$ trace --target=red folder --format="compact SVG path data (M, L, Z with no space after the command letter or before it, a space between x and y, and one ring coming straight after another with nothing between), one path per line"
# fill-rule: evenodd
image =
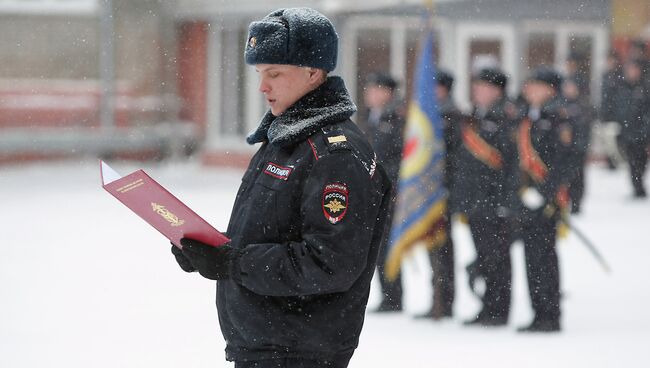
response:
M102 180L102 187L166 237L175 245L180 247L180 239L186 237L194 239L213 246L219 246L229 242L228 238L213 227L158 183L146 174L142 169L122 177L105 163L100 160L100 172Z

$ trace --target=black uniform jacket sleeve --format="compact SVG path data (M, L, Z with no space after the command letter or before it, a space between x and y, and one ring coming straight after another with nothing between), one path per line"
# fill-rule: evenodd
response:
M238 261L235 281L257 294L271 296L303 296L341 292L348 290L361 274L369 261L370 244L380 205L375 201L383 196L375 194L376 189L368 172L348 150L325 155L315 162L303 186L300 207L302 240L283 243L251 244L244 247ZM338 200L334 202L325 198L325 192L332 188Z
M541 194L545 197L548 202L553 202L558 191L561 185L566 185L572 178L572 174L570 168L570 164L574 153L571 147L573 137L572 124L570 119L566 114L562 107L555 107L555 110L547 114L548 120L551 121L551 130L547 133L548 137L542 137L538 140L539 146L538 151L543 160L547 164L548 170L548 174L546 180L538 185Z

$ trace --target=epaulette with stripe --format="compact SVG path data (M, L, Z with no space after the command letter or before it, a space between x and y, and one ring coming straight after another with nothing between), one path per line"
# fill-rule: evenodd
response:
M352 148L348 142L343 130L340 126L336 125L331 125L321 128L323 132L328 151L331 152L338 150L351 150Z
M322 134L317 133L311 136L308 141L317 160L329 153L345 150L346 151L350 151L354 157L360 161L371 177L373 176L376 169L376 155L369 162L363 159L360 154L347 139L341 127L337 125L330 125L325 127L321 128Z
M308 141L317 160L325 154L339 150L352 150L352 148L348 142L346 137L341 127L336 125L331 125L321 128L321 131L311 136Z

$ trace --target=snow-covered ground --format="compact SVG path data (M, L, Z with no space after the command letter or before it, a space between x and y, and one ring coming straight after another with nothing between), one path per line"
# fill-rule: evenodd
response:
M194 274L184 274L175 263L166 240L100 188L97 162L91 159L76 163L0 168L0 367L194 367L233 367L224 361L224 343L219 331L214 304L214 284ZM630 201L630 187L625 171L611 172L593 165L588 171L588 186L584 212L573 221L593 239L614 270L607 275L573 234L559 243L563 297L563 333L550 335L523 335L515 333L516 326L528 323L531 316L524 274L522 244L514 244L513 311L509 327L496 329L466 328L460 322L476 313L479 304L467 289L464 267L474 256L467 228L459 223L453 234L457 247L458 292L454 320L437 323L412 319L412 315L429 308L431 276L425 254L420 251L405 265L406 313L387 315L368 313L360 344L349 367L648 367L650 362L650 201ZM218 228L224 228L242 172L204 167L191 164L149 165L144 169ZM115 165L115 169L125 174L139 168L132 164ZM377 287L373 288L368 308L372 309L379 301Z

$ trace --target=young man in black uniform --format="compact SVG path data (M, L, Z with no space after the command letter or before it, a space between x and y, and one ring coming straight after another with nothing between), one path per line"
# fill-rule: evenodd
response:
M404 103L396 94L397 83L389 74L377 72L368 75L364 89L364 102L366 109L363 128L373 148L377 154L378 160L383 166L393 187L397 189L403 144L403 135L405 123L405 112ZM386 237L378 258L377 267L383 298L376 312L390 312L402 310L402 285L400 275L394 280L387 280L385 273L385 261L388 250L387 245L388 237ZM391 223L397 191L395 190L391 199L392 204L387 217L387 223Z
M618 126L616 122L616 95L620 85L623 83L623 67L618 53L614 51L609 51L606 61L606 69L602 76L601 106L600 107L599 116L602 142L604 143L605 157L609 170L615 170L621 160L618 140L616 138Z
M573 132L573 140L572 145L574 153L572 157L571 167L573 180L569 184L569 195L571 202L571 213L574 214L580 213L582 201L584 196L585 182L585 169L588 151L590 145L592 124L595 119L595 109L580 95L580 91L578 85L574 79L565 79L562 86L562 94L565 100L566 105L566 109L571 121L575 124L572 128Z
M383 169L377 163L372 149L350 118L356 109L341 78L325 75L336 67L338 37L331 22L321 14L309 8L288 8L275 11L259 21L251 23L245 53L246 64L254 65L260 76L260 89L270 107L257 128L247 139L249 144L261 143L244 176L234 204L227 232L231 242L227 245L215 248L190 239L182 239L182 251L172 248L180 267L189 272L196 270L203 276L217 281L217 305L220 327L226 343L226 360L235 361L235 367L346 367L358 343L378 251L384 234L386 212L389 204L390 184Z
M523 174L521 196L521 224L529 292L534 313L534 319L530 325L519 329L520 332L555 332L561 330L560 317L560 284L558 258L556 250L557 226L561 213L568 205L568 184L571 180L570 162L573 153L572 144L572 124L560 95L562 78L555 70L545 67L540 67L532 72L524 87L523 94L526 102L525 115L518 127L517 138L520 164Z
M501 326L507 324L510 308L511 291L510 226L513 215L512 204L512 196L516 191L513 182L516 176L516 146L513 133L514 121L517 116L517 109L506 97L507 76L499 69L482 69L474 79L472 85L472 98L474 105L472 117L461 123L460 133L462 144L457 154L459 180L455 180L456 189L464 193L459 207L461 211L467 215L474 244L476 248L479 274L485 279L486 288L482 298L482 308L474 318L465 322L466 325L489 326Z
M647 151L650 133L650 92L643 78L643 63L636 60L630 60L624 66L623 81L619 85L614 98L614 113L615 119L621 126L620 141L626 154L630 169L630 175L635 198L645 198L647 194L643 181L648 161L648 155Z

